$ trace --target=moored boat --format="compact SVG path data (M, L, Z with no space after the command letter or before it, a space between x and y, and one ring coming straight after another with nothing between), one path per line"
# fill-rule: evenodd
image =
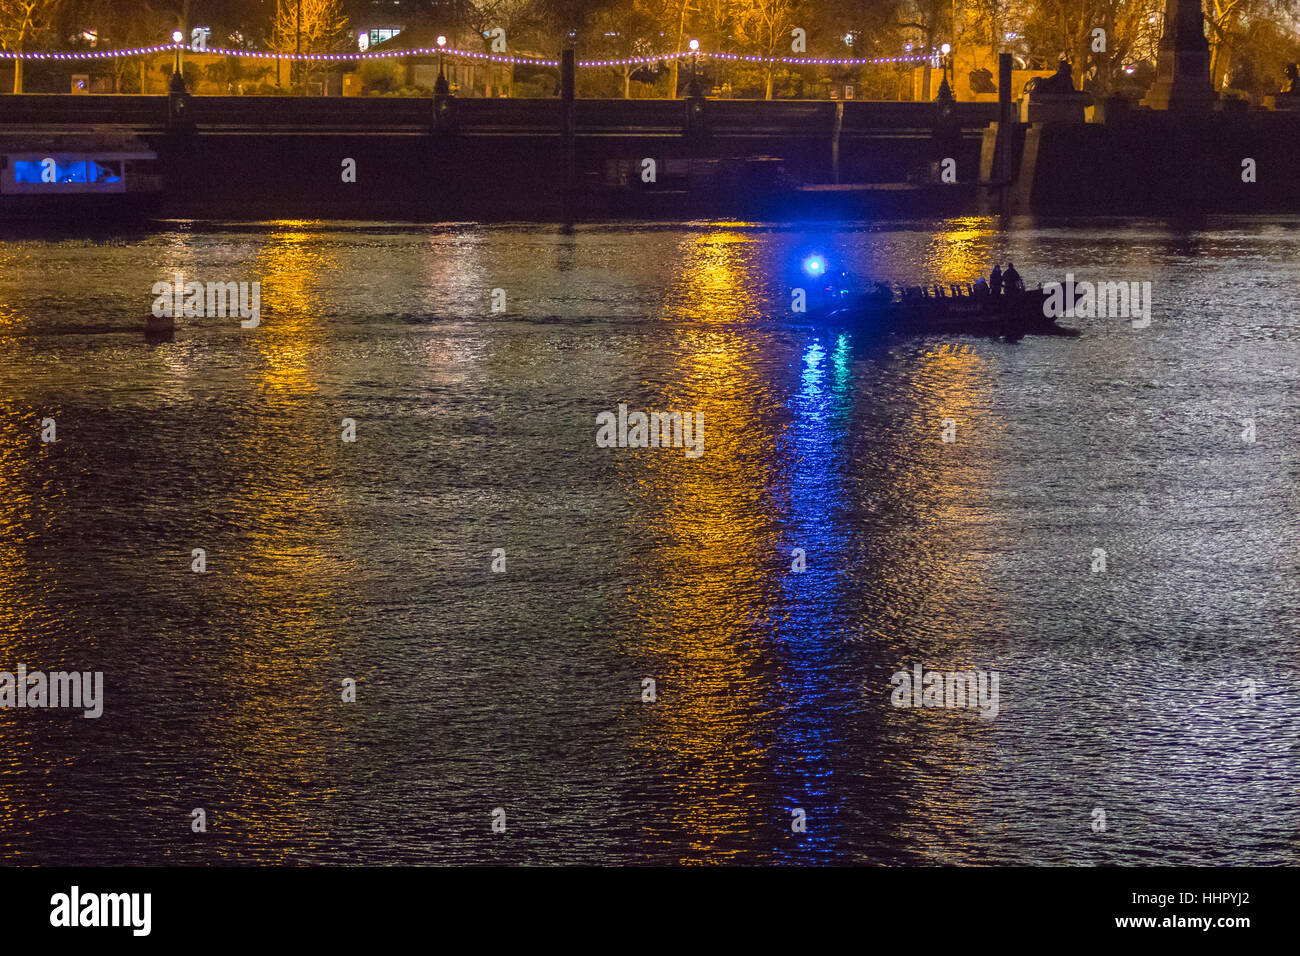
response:
M0 139L0 221L119 221L146 218L159 214L163 193L157 154L140 138L123 134L98 134L12 135Z

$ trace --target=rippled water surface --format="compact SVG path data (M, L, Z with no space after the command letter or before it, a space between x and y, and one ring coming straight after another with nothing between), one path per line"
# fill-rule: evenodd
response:
M0 857L6 863L825 862L883 864L1300 863L1300 602L1297 517L1300 222L1285 219L1037 225L968 220L828 230L736 224L420 228L299 222L236 226L172 223L148 234L72 239L7 235L0 244L0 668L103 670L105 714L0 710ZM1146 330L1121 319L1075 319L1080 339L878 341L851 330L819 328L790 313L791 264L815 250L855 273L899 281L960 282L1009 257L1031 283L1061 277L1152 282L1155 316ZM152 284L181 272L189 281L262 281L263 322L250 331L228 318L183 318L170 344L143 340ZM595 416L618 407L702 413L706 453L596 447ZM1000 712L893 707L891 674L914 667L998 672ZM193 809L206 810L208 833L191 832ZM44 418L55 419L57 443L40 441ZM207 573L192 573L193 549L206 550ZM342 702L343 679L357 681L357 702Z

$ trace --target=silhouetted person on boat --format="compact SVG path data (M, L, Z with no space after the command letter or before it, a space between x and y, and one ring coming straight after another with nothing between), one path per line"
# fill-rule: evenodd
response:
M982 276L974 282L972 289L972 295L976 297L983 297L990 294L990 288L988 283Z
M828 295L833 298L842 298L848 296L854 288L853 282L845 271L840 270L833 273L827 273L827 283L825 289Z
M989 284L993 295L1001 295L1003 286L1003 276L1000 264L995 264L990 277Z
M1023 282L1020 276L1014 267L1013 263L1009 262L1008 267L1002 278L1003 283L1006 289L1009 294L1024 292L1024 287Z

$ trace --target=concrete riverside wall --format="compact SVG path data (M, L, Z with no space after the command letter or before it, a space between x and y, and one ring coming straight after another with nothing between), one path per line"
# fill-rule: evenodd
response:
M1153 211L1300 212L1300 113L1258 111L1234 113L1213 112L1197 117L1177 117L1165 112L1137 111L1108 123L1071 126L1030 126L1025 133L1014 200L1018 210L1104 214ZM1244 181L1244 160L1253 160L1253 181Z
M36 95L0 96L0 145L12 153L88 130L135 136L159 153L167 215L276 218L551 219L561 215L563 173L559 99L456 99L437 128L431 98L190 97L170 127L168 97ZM582 214L799 216L801 201L810 214L871 215L972 211L980 205L977 183L990 181L995 103L958 103L946 119L932 102L702 100L702 122L691 124L688 100L578 100L574 102L578 209ZM1300 112L1211 112L1196 119L1140 110L1117 113L1107 124L1014 126L1009 129L1011 184L983 189L1011 210L1107 215L1170 211L1300 211L1300 181L1295 174L1300 143ZM959 189L917 186L911 192L826 192L758 205L747 201L764 192L776 195L793 184L903 184L949 156L955 160ZM752 179L717 165L769 156L783 176ZM639 175L645 158L656 161L657 182L645 185ZM343 160L356 161L356 182L342 182ZM1255 160L1255 183L1242 182L1244 159ZM723 179L733 184L729 193L715 187Z
M188 124L168 128L167 97L27 95L0 97L0 138L45 135L76 127L121 128L138 135L160 154L169 215L335 216L343 217L553 218L561 204L560 100L454 99L448 129L434 130L431 98L188 97ZM699 134L692 134L685 100L579 100L575 102L577 179L586 193L606 188L611 162L633 165L632 189L641 190L640 161L652 157L659 166L659 190L684 183L668 170L682 161L773 157L799 183L830 183L838 176L840 182L899 182L945 156L954 155L962 181L973 182L978 176L979 136L997 109L994 103L959 104L949 124L936 136L939 113L933 103L705 100ZM345 157L357 161L357 182L342 183L339 170ZM700 213L719 211L708 190L700 190Z

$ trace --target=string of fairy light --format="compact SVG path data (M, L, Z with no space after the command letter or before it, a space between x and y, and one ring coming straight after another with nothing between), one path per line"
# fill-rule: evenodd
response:
M0 60L69 61L141 56L159 53L181 51L255 59L309 62L330 62L391 59L436 55L502 64L544 67L559 67L559 59L502 55L439 47L425 47L394 51L322 54L281 53L170 43L136 48L98 51L52 52L0 51ZM598 60L579 60L576 65L581 68L640 66L686 59L692 57L759 64L853 66L920 63L933 60L936 54L873 58L799 57L790 56L768 57L718 52L683 51L645 56Z

